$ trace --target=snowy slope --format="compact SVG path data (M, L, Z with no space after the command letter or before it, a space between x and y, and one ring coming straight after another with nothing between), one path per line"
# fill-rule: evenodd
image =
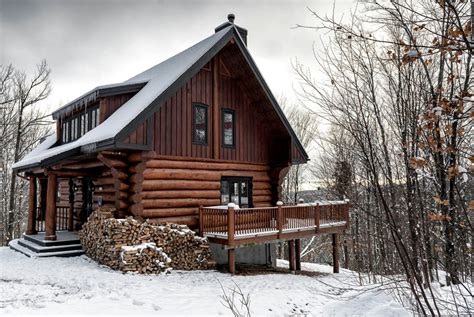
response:
M214 316L219 315L227 316L232 314L221 303L221 284L227 288L232 288L235 282L246 294L250 294L252 316L286 316L298 313L306 313L310 316L409 316L409 314L386 293L362 287L354 287L355 277L351 272L343 270L339 275L332 274L313 276L307 276L287 274L273 274L249 276L232 276L213 271L189 272L181 272L175 271L167 275L149 276L122 274L99 266L84 256L73 258L52 258L36 259L28 258L7 248L0 248L0 316L46 315L50 316L65 315L125 315L132 316L145 315L154 316L181 315L185 316L198 315ZM317 272L328 273L333 269L329 266L303 263L303 269ZM279 265L287 265L286 261L280 261Z

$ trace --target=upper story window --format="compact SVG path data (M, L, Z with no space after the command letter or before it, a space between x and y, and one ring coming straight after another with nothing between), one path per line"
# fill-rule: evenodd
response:
M65 143L73 141L79 138L86 133L94 128L99 124L99 120L100 112L99 107L96 107L89 109L85 112L80 113L69 118L64 119L62 125L62 142Z
M235 111L230 109L222 109L222 121L221 119L222 127L221 126L222 134L223 146L226 147L235 147Z
M201 104L193 104L193 143L201 145L208 145L208 106Z

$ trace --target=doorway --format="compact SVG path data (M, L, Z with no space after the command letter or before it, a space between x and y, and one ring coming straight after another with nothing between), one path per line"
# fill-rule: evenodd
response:
M92 205L93 207L93 193L94 189L93 178L91 177L84 177L83 180L82 197L83 195L83 206L80 218L82 224L83 222L83 224L88 221L87 220L89 216L92 212L93 210Z
M252 195L252 177L221 177L221 204L226 205L231 202L237 204L241 208L253 208Z

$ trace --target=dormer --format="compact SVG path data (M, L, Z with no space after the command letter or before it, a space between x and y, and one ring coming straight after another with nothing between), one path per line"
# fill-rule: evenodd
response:
M104 121L122 105L136 94L146 83L138 83L136 84L122 84L102 86L96 88L69 103L52 113L53 119L56 119L57 139L57 144L63 144L75 141L97 126Z

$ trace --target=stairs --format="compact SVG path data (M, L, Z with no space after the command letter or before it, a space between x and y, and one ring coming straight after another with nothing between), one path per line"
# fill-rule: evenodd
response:
M84 253L78 236L75 232L59 231L57 234L57 240L54 241L44 240L44 233L40 233L33 235L24 235L23 238L11 241L9 245L11 249L22 253L30 257L50 257L54 256L59 257L63 257L78 256Z

